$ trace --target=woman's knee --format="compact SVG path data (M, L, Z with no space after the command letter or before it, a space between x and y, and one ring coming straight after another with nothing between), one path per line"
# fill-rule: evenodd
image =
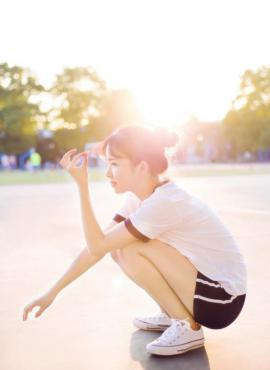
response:
M130 251L129 247L124 247L122 248L116 249L110 252L110 254L113 260L118 263L120 260L120 259L122 260L127 257L130 253Z
M131 263L135 260L134 259L139 253L141 249L141 245L136 242L134 242L120 249L118 249L118 253L117 255L120 261L122 261L122 263L127 263L125 264Z
M111 250L110 254L113 260L117 263L119 262L119 257L118 255L119 251L120 250L116 249L112 251Z
M110 252L111 257L117 262L121 258L122 260L125 259L131 255L131 254L138 253L140 245L139 246L137 242L133 242L124 247L116 249Z

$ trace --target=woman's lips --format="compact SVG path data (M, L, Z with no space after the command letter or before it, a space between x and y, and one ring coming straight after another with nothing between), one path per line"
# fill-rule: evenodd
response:
M110 181L112 186L113 186L117 183L116 182L112 181Z

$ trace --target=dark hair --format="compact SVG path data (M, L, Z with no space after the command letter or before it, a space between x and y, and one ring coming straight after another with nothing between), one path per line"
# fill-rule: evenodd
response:
M123 126L115 130L106 138L100 143L99 153L101 157L105 157L105 151L108 144L112 155L119 158L124 157L129 158L134 165L138 164L141 160L145 160L149 165L150 172L156 175L164 172L168 167L168 161L164 153L165 147L172 147L176 145L179 138L177 134L173 132L169 132L166 128L160 127L153 129L138 125Z

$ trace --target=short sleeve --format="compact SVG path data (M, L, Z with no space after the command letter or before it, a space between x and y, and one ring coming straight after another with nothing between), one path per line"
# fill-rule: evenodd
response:
M127 228L136 238L145 242L150 240L156 238L162 234L174 228L178 222L176 206L172 200L167 198L158 198L144 201L140 207L134 212L124 221Z
M119 222L120 222L128 218L130 214L136 210L139 206L141 202L140 199L136 197L133 193L129 192L125 195L124 201L122 205L116 213L114 217L113 218L114 221Z

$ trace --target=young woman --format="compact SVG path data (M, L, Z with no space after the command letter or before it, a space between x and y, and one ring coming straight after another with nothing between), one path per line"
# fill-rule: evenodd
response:
M87 153L83 152L71 158L77 149L71 150L64 155L60 163L72 176L77 183L80 197L83 224L87 247L66 273L49 292L26 306L24 312L24 321L31 309L36 305L40 306L37 317L50 305L59 291L108 253L112 256L126 275L151 296L161 308L161 312L149 317L136 317L133 322L136 327L146 330L158 330L163 332L159 338L147 344L146 349L150 354L165 355L176 355L204 345L204 337L202 326L214 329L221 329L231 324L238 316L244 304L246 293L246 267L238 246L232 235L212 209L204 203L178 186L173 180L161 176L169 166L164 152L165 148L174 146L177 142L178 136L161 128L154 131L145 127L133 125L120 128L116 130L99 145L99 153L108 163L107 175L116 193L127 193L125 202L105 231L102 230L96 220L89 195ZM76 166L77 161L83 158L81 167Z

